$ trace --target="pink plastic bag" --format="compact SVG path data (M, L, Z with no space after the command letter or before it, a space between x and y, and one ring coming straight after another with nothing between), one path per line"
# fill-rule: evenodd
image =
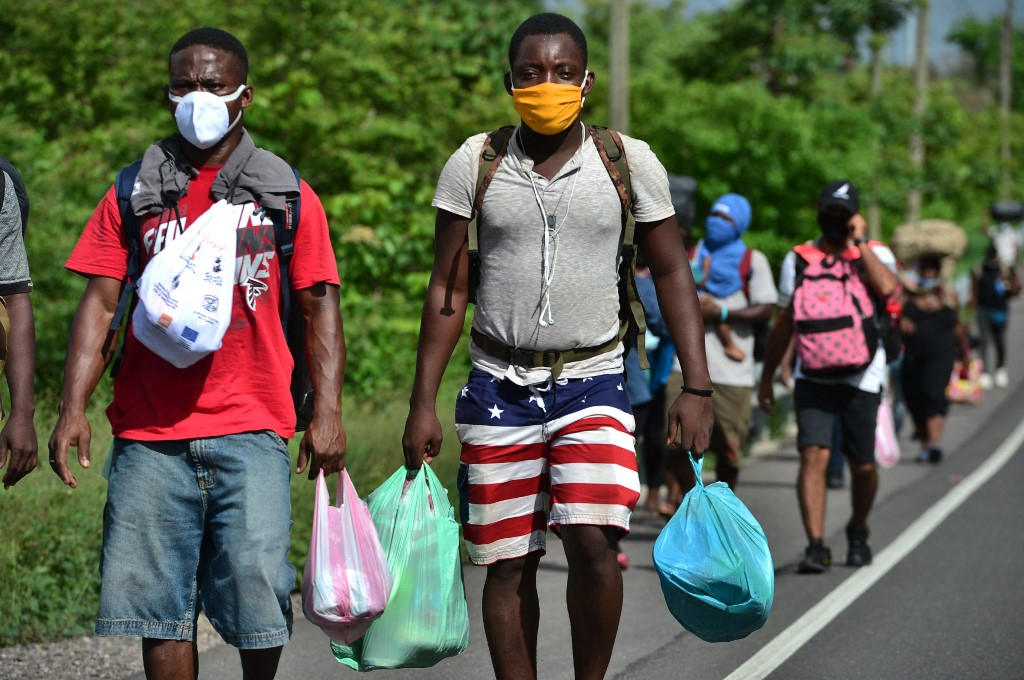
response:
M878 408L875 438L875 456L877 464L883 468L890 468L896 465L900 458L900 448L896 433L891 401L883 397Z
M301 590L303 614L333 640L349 645L362 636L374 620L381 616L391 594L393 578L366 503L358 495L345 469L339 475L336 506L331 505L323 470L318 476L312 531Z

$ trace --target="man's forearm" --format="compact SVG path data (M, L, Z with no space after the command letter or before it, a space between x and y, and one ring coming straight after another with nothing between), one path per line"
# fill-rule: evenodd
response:
M887 299L897 290L898 280L896 276L886 265L881 262L868 245L864 244L861 248L864 269L871 287L880 298Z
M323 284L299 293L306 324L305 351L315 397L314 404L314 414L319 418L340 418L342 393L346 363L346 348L343 325L340 309L340 298L337 286Z
M87 403L107 366L113 358L117 348L118 334L109 330L116 307L121 282L110 279L94 278L90 280L73 321L65 365L65 374L60 403L61 410L84 412Z
M762 382L770 382L785 355L786 355L793 329L792 322L792 314L789 308L779 310L766 342L765 353L762 369Z
M432 283L428 289L423 309L418 347L416 371L410 402L411 406L433 407L444 372L463 331L468 302L464 291L450 291L446 285Z
M662 314L676 348L685 383L693 387L703 388L710 386L711 382L707 366L703 317L689 271L678 270L655 278Z
M751 324L758 323L770 320L774 309L774 305L768 304L754 304L743 307L733 308L728 308L727 317L727 321L738 321ZM705 323L710 323L720 320L721 311L718 318L705 318ZM720 311L723 306L719 306Z
M28 292L12 295L4 296L11 323L11 328L7 345L7 361L5 370L11 397L12 413L31 415L34 411L34 385L36 340L31 302Z

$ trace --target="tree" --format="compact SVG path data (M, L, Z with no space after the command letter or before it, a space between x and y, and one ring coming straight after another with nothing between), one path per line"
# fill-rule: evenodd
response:
M303 0L294 4L257 0L239 6L200 0L183 5L169 0L113 4L99 0L38 0L0 17L0 148L24 171L33 200L33 218L27 241L37 289L40 393L57 390L62 376L66 331L84 283L59 267L117 170L140 156L149 143L173 131L173 123L161 104L170 41L197 25L225 26L247 45L256 97L245 123L257 142L293 163L320 195L328 214L343 279L343 305L350 344L347 395L384 395L408 381L415 351L419 306L432 259L433 212L429 203L440 166L469 134L514 121L514 113L502 83L509 37L520 21L540 9L540 2L451 0L445 3L394 2L367 3L356 0ZM153 41L155 26L166 41Z
M973 17L967 17L958 23L945 38L958 46L970 59L971 71L975 84L995 90L998 84L1001 37L1003 26L1003 17L994 17L986 22ZM1013 94L1011 105L1013 109L1019 111L1024 109L1024 28L1013 27L1013 48L1011 61L1012 85L1011 90Z

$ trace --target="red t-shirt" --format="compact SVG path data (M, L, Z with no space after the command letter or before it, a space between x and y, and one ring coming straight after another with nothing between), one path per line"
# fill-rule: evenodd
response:
M204 438L257 430L272 430L287 440L294 435L294 411L289 390L293 361L282 330L280 315L280 277L273 225L268 218L251 217L238 231L232 323L223 339L222 347L189 367L177 369L136 340L128 323L122 364L114 383L114 399L106 410L115 436L146 441ZM65 267L83 276L103 276L123 280L127 272L128 249L114 187L110 188L89 220ZM301 181L300 218L289 273L292 290L301 290L322 282L341 285L324 210L318 197L306 183ZM202 167L179 206L182 229L173 210L141 219L143 264L214 204L209 192L220 167Z

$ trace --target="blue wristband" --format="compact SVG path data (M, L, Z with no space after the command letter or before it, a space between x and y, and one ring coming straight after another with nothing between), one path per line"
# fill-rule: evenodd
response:
M728 308L727 308L723 306L722 305L721 310L720 322L724 322L727 320L728 316Z

